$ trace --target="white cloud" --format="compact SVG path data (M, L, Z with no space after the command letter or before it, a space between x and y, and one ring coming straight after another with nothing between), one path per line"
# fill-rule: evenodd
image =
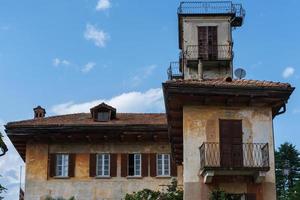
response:
M85 112L89 112L90 108L103 102L105 102L110 105L116 108L118 112L164 112L164 107L163 94L160 88L150 89L145 92L137 92L135 91L126 93L113 97L109 99L99 99L81 103L75 103L71 101L69 102L53 106L51 110L55 114L61 115L62 114L67 114Z
M110 0L99 0L97 4L96 9L97 10L101 11L106 10L110 8L111 8L111 4Z
M153 74L153 72L157 67L157 65L150 65L144 68L134 76L131 79L131 86L136 87L140 85L143 81L144 80L146 79Z
M81 71L84 73L86 73L90 71L95 67L96 63L92 62L89 62L85 65L84 66Z
M68 66L72 63L69 61L64 59L54 58L52 62L54 64L52 65L56 67L61 66Z
M108 40L109 40L110 36L105 32L103 30L97 29L97 27L93 25L89 24L86 25L86 29L84 35L84 36L86 40L90 40L93 41L96 46L101 47L105 47Z
M296 70L292 67L286 67L283 72L282 74L283 78L288 78L294 75L295 71Z
M20 166L23 166L22 175L22 186L24 189L24 174L25 172L24 163L21 159L19 155L12 144L9 139L6 135L4 131L4 127L3 125L5 124L4 120L0 120L0 132L4 135L3 139L8 148L8 151L4 156L0 157L0 176L1 174L0 180L1 184L8 189L6 193L3 193L4 199L18 199L19 191L19 179Z

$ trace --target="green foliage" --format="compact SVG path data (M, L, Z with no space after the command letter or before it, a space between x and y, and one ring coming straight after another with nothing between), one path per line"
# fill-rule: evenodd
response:
M182 200L183 198L183 191L180 189L178 189L177 179L173 179L170 186L168 186L167 191L168 192L152 191L154 190L145 189L141 191L136 192L132 194L126 194L125 199L126 200Z
M218 189L215 190L210 193L210 200L228 200L230 199L226 196L228 196L225 191Z
M279 147L278 151L275 152L275 161L276 185L276 189L278 200L290 200L291 196L295 196L295 192L300 178L300 154L298 150L297 150L295 146L289 143L284 143Z
M62 197L56 197L56 198L49 196L48 196L44 199L47 200L75 200L75 197L72 197L68 199L66 199Z
M7 147L4 142L2 138L3 138L3 136L0 131L0 156L2 156L8 151ZM5 187L0 184L0 194L4 194L2 193L7 191L7 189ZM4 197L0 196L0 200L4 199Z

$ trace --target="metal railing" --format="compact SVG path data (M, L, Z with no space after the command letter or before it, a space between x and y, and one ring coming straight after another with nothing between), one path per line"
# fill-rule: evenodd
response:
M179 7L178 10L178 14L231 14L236 16L234 17L239 17L244 18L245 14L245 10L243 8L241 4L235 4L230 1L193 1L189 2L181 2Z
M201 145L199 149L200 149L200 161L201 169L244 169L248 169L269 170L269 150L268 143L244 143L236 145L215 143L210 143L206 142ZM238 157L237 154L241 154Z
M183 78L183 74L181 70L180 69L180 62L171 62L167 72L168 76L169 81L170 80L177 79L181 79Z
M233 56L232 45L230 44L228 45L187 45L186 50L184 54L185 59L192 60L204 60L208 61L225 60L232 60Z

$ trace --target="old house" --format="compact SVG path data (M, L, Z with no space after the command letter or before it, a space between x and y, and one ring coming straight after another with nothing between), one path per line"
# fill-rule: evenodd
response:
M288 99L294 89L290 84L266 81L233 79L233 49L232 30L243 25L245 14L242 5L229 2L182 2L178 8L179 46L181 51L179 62L172 62L168 72L169 80L163 83L166 114L117 113L117 109L103 103L91 109L89 113L83 113L49 117L45 117L46 110L40 107L34 108L34 119L7 123L6 128L7 134L26 163L25 200L40 200L48 195L69 197L74 196L79 200L102 199L122 199L124 195L144 188L161 189L163 185L170 184L171 177L176 177L183 186L185 200L207 200L211 192L219 188L232 195L232 198L240 200L276 200L275 183L273 118L285 112Z

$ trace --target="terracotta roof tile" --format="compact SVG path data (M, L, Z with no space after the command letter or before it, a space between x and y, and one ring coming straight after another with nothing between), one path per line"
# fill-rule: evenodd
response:
M235 79L231 81L227 81L224 79L216 79L196 80L186 80L179 79L175 80L171 80L166 82L166 84L171 85L185 85L209 87L230 88L256 88L277 89L292 89L292 87L289 83L285 83L268 81L251 80L247 80L241 79L242 80Z
M77 125L90 125L92 126L97 125L101 126L102 125L140 125L144 124L149 125L167 125L166 115L161 113L118 113L116 119L111 120L107 122L97 122L93 120L90 113L78 113L76 114L72 114L56 116L48 117L37 119L26 120L8 123L6 127L19 126L47 126L72 125L76 126Z

